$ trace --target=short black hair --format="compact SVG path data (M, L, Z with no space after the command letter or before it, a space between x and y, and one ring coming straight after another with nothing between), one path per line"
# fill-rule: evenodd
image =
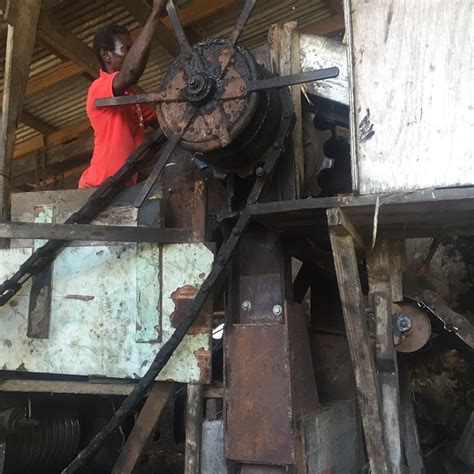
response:
M108 51L113 51L115 47L115 38L120 35L128 35L130 34L127 28L124 26L116 24L112 24L102 28L96 32L93 43L93 48L101 67L105 67L100 51L104 49Z

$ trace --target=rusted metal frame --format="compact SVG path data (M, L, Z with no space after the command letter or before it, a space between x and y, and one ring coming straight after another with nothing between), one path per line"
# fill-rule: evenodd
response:
M229 237L218 252L214 266L197 293L189 312L160 350L149 368L119 409L104 428L99 432L85 449L81 451L78 455L62 473L69 474L75 472L88 462L100 447L105 439L121 424L123 420L139 402L148 388L164 367L200 312L212 293L223 283L224 272L241 237L249 223L250 217L246 207L241 214ZM265 172L255 184L250 194L252 202L256 202L264 189L267 181L274 171L275 166L289 136L294 118L291 103L288 92L280 92L285 111L284 116L277 135L277 141L273 149L266 154Z
M282 116L280 124L273 146L268 149L262 156L264 163L262 168L263 172L256 179L256 181L247 199L247 205L255 204L269 182L269 178L273 175L278 158L283 152L291 134L295 119L291 100L288 89L283 89L279 91L282 108Z
M10 222L12 223L0 224L0 238L17 239L42 239L72 241L76 240L89 241L124 242L145 242L165 244L188 242L192 239L192 232L186 229L182 229L147 227L143 226L139 227L107 225L77 224L56 224L21 222Z
M68 218L65 224L81 224L89 222L100 213L121 190L124 184L136 171L138 167L144 165L154 157L160 146L164 135L161 130L158 130L133 152L119 171L95 191L83 207ZM7 303L32 276L40 271L52 262L61 248L68 242L64 240L49 241L37 250L24 262L13 276L0 285L0 307Z
M355 247L355 240L351 233L357 236L354 226L347 225L347 218L345 228L341 223L341 219L334 218L342 215L340 208L328 209L328 224L343 314L346 330L346 335L353 364L359 405L371 472L378 474L391 473L390 468L388 451L383 434L382 408L380 398L380 393L372 348L368 334L366 308L364 302L361 286Z
M103 442L114 430L118 428L128 414L135 408L157 376L169 360L173 353L188 331L208 299L222 282L222 278L225 268L238 244L242 234L247 227L250 219L248 213L244 211L235 225L230 236L218 253L214 266L199 290L193 302L189 312L160 350L145 374L135 386L132 392L114 414L107 424L94 438L63 471L63 474L70 474L75 472L88 462L101 446Z
M120 454L112 470L112 474L129 474L134 472L138 465L142 454L155 433L160 417L167 402L176 390L177 384L170 382L157 382L151 388L145 403L124 446L121 450Z

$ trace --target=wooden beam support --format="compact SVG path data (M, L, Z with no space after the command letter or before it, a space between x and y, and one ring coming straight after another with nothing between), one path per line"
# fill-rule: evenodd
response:
M400 417L399 411L400 403L398 376L397 356L394 345L393 336L391 277L391 246L389 241L381 239L373 249L368 249L366 253L367 257L369 288L369 299L374 306L376 342L375 358L381 395L383 425L385 445L390 447L388 452L391 474L402 474L402 455Z
M8 23L8 28L4 82L4 90L2 110L2 123L0 137L0 222L10 219L10 186L15 138L15 132L21 116L35 39L38 20L42 0L26 0L21 3L15 0L8 0L6 9L5 18ZM7 245L4 241L0 246Z
M342 236L349 235L360 250L364 250L364 243L362 238L358 231L354 225L347 217L340 207L327 210L328 225L333 233Z
M48 135L53 133L53 132L57 131L57 128L49 124L29 113L25 111L22 112L21 121L22 123L44 135Z
M65 27L45 12L42 12L39 19L38 26L37 39L47 46L50 50L62 57L68 58L79 66L85 71L94 77L98 77L100 65L92 49L78 37L71 32Z
M329 231L333 254L348 344L353 365L359 405L371 472L378 474L390 473L388 449L384 441L383 434L382 409L379 392L379 387L372 349L368 334L367 317L363 298L353 237L349 232L343 233L341 226L336 222L335 226L328 218ZM328 216L339 213L328 211Z
M0 223L0 238L17 239L31 239L64 240L71 241L75 240L94 241L117 242L146 242L166 244L189 242L192 240L192 231L183 229L148 227L119 226L107 225L79 224L64 224L42 223L20 222L10 222L8 223Z
M112 474L129 474L134 472L145 449L155 433L160 417L167 402L174 393L176 388L176 384L171 382L157 382L152 387L145 403L124 446L121 451L112 471Z
M203 400L203 387L198 384L187 384L187 391L186 425L185 458L185 474L200 474L200 469L201 435L201 428Z

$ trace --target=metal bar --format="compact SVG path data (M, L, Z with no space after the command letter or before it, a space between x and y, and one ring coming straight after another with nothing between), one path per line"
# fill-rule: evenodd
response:
M87 241L128 242L146 242L163 244L189 242L192 238L192 231L185 229L142 227L103 225L75 224L45 224L21 222L13 222L9 223L0 224L0 238L17 239L39 239L72 241L76 240Z
M194 106L189 106L181 119L180 126L174 135L168 138L168 141L153 169L142 188L133 205L138 208L141 207L161 173L163 169L185 132L195 113L196 109Z
M247 84L247 92L250 92L264 89L277 88L321 80L333 78L339 76L339 70L336 66L335 67L327 68L313 71L309 71L297 74L282 76L278 76L267 79L250 81Z
M182 52L187 52L192 54L192 48L190 45L180 21L173 1L169 0L167 3L166 8L174 30L180 46Z
M96 99L95 104L97 108L109 107L110 106L129 105L140 104L164 102L166 103L177 102L185 102L186 99L179 97L170 97L163 93L149 93L145 94L141 94L120 96L115 97L105 98Z

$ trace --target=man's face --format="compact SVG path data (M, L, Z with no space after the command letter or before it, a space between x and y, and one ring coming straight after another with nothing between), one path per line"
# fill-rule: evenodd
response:
M113 51L105 51L103 55L104 60L107 65L110 72L120 71L124 60L131 47L133 42L130 36L131 35L124 34L114 37L114 45L115 47Z

